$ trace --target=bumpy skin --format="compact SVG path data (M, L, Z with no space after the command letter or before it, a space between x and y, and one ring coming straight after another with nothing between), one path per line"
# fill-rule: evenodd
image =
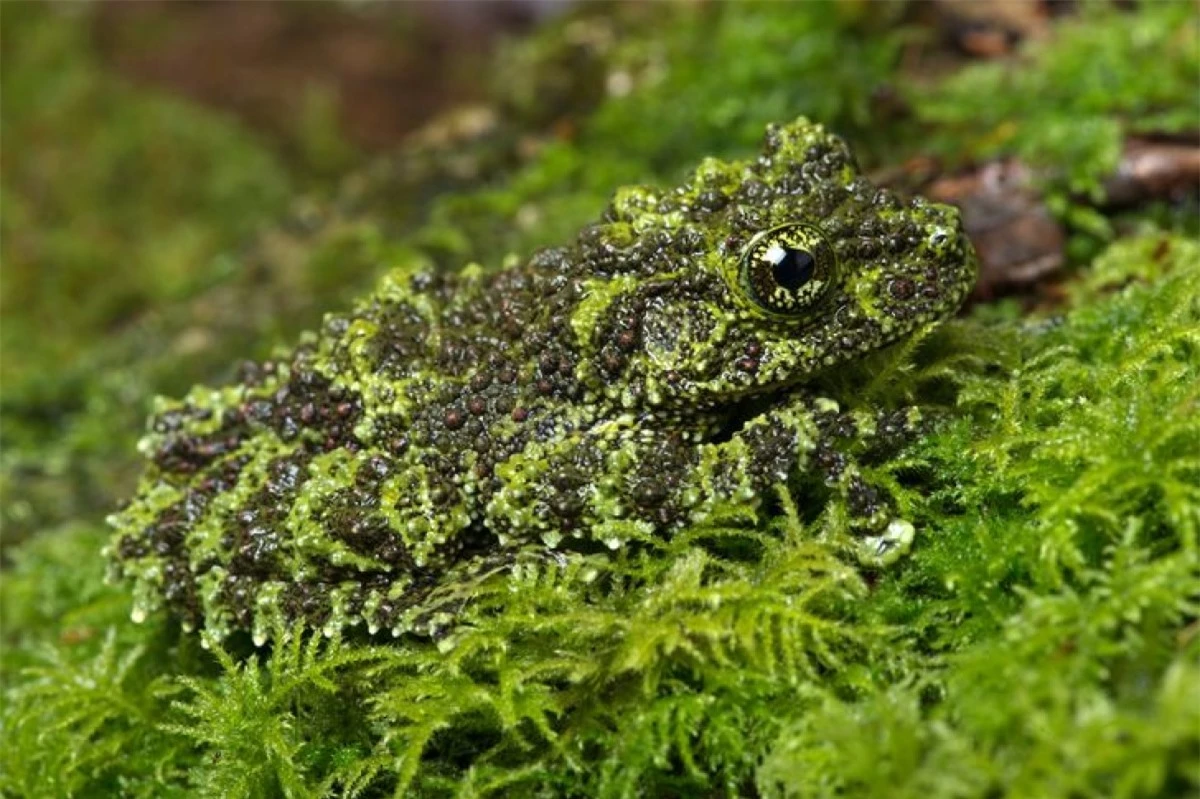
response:
M117 531L111 551L116 572L135 580L135 619L165 604L188 624L220 634L249 628L261 642L273 621L404 631L452 622L451 611L435 599L474 575L501 571L521 557L554 549L601 550L701 520L723 501L756 502L775 483L808 469L844 495L854 523L883 558L911 535L911 526L892 517L887 493L861 480L855 457L911 432L917 413L849 414L803 391L805 379L932 325L960 306L974 279L975 260L953 209L916 199L906 204L862 179L844 142L804 119L768 129L761 156L748 162L704 161L678 189L623 188L600 220L570 243L493 273L472 265L450 276L399 267L350 313L328 317L321 334L304 339L290 356L245 369L241 383L216 390L201 388L159 409L141 446L151 462L136 498L112 519Z

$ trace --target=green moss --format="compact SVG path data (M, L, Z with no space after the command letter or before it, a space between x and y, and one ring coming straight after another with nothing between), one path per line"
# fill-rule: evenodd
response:
M898 5L882 15L865 5L819 3L787 4L770 3L681 5L659 9L654 20L669 36L638 35L636 29L613 32L600 23L566 22L558 35L577 38L616 36L603 54L605 98L569 138L544 142L538 156L492 190L446 196L434 204L429 225L417 238L449 268L472 260L495 266L507 252L519 252L564 241L606 204L614 186L649 181L672 184L705 156L736 157L756 147L767 124L804 115L849 138L855 152L875 161L877 152L888 147L888 136L872 123L872 98L886 86L906 36L887 27L901 9ZM534 41L529 61L543 56L544 42ZM717 75L712 65L724 65Z
M902 384L917 392L937 391L954 359L963 417L883 468L902 481L923 537L909 561L869 582L819 535L830 520L799 518L786 496L775 528L757 531L735 517L617 561L601 557L563 572L549 568L483 584L453 638L388 646L283 635L288 643L245 661L246 643L218 652L216 675L198 665L188 642L154 626L148 634L119 620L121 593L88 578L79 586L44 582L96 533L83 528L28 550L5 586L5 607L39 607L36 617L20 619L22 680L11 690L5 728L20 731L8 754L34 746L29 729L51 729L59 744L39 751L80 753L75 761L25 760L4 778L14 792L52 772L93 792L117 779L142 779L155 757L167 783L213 795L319 795L321 787L372 786L365 796L407 784L418 794L627 796L758 791L783 796L1167 795L1195 787L1197 640L1188 627L1200 590L1197 530L1200 525L1200 426L1195 421L1200 340L1200 252L1184 239L1155 236L1122 242L1102 258L1062 324L1047 331L996 331L1023 349L1019 367L1007 375L963 367L963 358L1005 363L962 339L989 335L979 323L960 326L903 358L917 367ZM90 754L127 748L139 754L100 765ZM82 622L95 629L91 639L74 641ZM151 746L140 740L153 728L163 737Z
M805 485L781 493L776 521L760 529L736 515L618 558L596 557L563 570L542 567L462 589L477 595L452 638L381 643L278 632L284 643L262 650L237 637L211 652L163 616L133 626L125 590L104 584L99 548L109 535L90 510L14 549L0 585L5 693L0 788L6 795L257 796L688 796L1182 796L1199 789L1200 527L1200 249L1190 237L1157 231L1149 213L1137 214L1137 235L1120 236L1081 270L1061 319L1023 321L1014 305L984 307L933 337L829 380L828 391L878 403L910 397L957 401L953 418L871 476L895 486L919 532L912 555L881 574L845 562L836 518L803 514ZM443 199L416 240L397 244L370 227L341 229L381 261L401 247L423 246L449 262L481 249L486 260L574 227L616 182L668 172L694 156L678 125L695 123L700 153L750 149L736 134L719 144L723 121L756 126L781 103L847 128L871 81L863 78L838 98L839 54L853 51L847 20L806 10L793 22L797 53L781 45L773 5L742 15L685 8L679 41L629 40L628 51L668 52L658 79L605 102L574 142L548 145L507 183ZM1017 145L1091 181L1105 147L1045 149L1071 121L1156 118L1155 126L1194 110L1194 40L1179 4L1148 4L1135 16L1088 15L1001 79L997 68L922 89L943 104L917 113L946 134L935 142L942 153L1002 153ZM160 350L152 367L73 377L89 399L89 422L72 431L102 453L111 436L155 387L183 380ZM1085 92L1036 108L1058 80L1068 87L1084 70L1085 56L1103 63L1114 91ZM834 77L806 84L823 107L795 107L799 64ZM79 467L71 448L56 451L63 481L72 485ZM1017 134L987 151L985 133L1016 119ZM266 347L271 335L252 325L240 332L247 349ZM31 184L8 184L4 202L27 207ZM135 358L142 348L126 342L95 364ZM5 104L9 101L10 12L5 9ZM861 138L886 137L891 128L864 126ZM103 312L71 330L95 332ZM724 95L735 113L713 111Z
M140 90L98 69L88 44L89 10L18 3L4 8L3 65L4 170L0 175L0 255L5 267L0 291L4 447L0 483L9 497L3 513L8 541L109 501L109 492L130 476L117 465L140 426L148 390L167 386L147 368L125 366L156 348L155 334L167 339L182 335L187 325L165 331L152 312L170 307L228 276L227 264L215 259L285 207L290 181L274 158L231 121L168 97ZM117 458L97 466L91 457Z
M913 92L920 119L939 125L935 146L956 161L1013 153L1038 166L1062 170L1057 178L1071 191L1092 193L1114 165L1114 148L1121 133L1183 133L1196 129L1200 113L1194 102L1195 76L1200 67L1200 33L1195 24L1195 9L1180 1L1149 4L1137 14L1121 13L1110 6L1093 4L1077 18L1061 22L1047 37L1029 42L1021 53L1021 70L1001 60L969 67L936 86Z
M271 156L228 121L197 110L172 98L144 93L100 71L90 57L83 20L32 5L17 4L5 13L3 115L7 122L4 147L9 155L3 175L4 343L3 379L12 386L46 363L69 361L92 339L147 309L186 295L196 283L212 279L212 258L285 206L289 182Z
M1194 7L1184 2L1148 3L1135 14L1122 13L1108 3L1087 5L1077 19L1063 21L1046 38L1032 41L1022 49L1020 70L1002 61L968 67L935 86L909 90L916 117L930 135L921 145L942 155L951 164L1015 155L1037 171L1050 208L1078 234L1070 250L1081 261L1113 236L1108 221L1086 203L1103 198L1102 182L1117 166L1125 136L1139 134L1188 134L1200 128L1200 109L1196 102L1196 75L1200 73L1200 32Z
M1200 311L1200 249L1184 239L1151 236L1118 243L1098 261L1061 327L1026 337L1022 366L1006 381L976 378L963 391L963 404L975 413L922 444L922 454L946 483L922 504L938 518L938 535L914 556L911 570L881 586L873 602L926 664L896 684L865 698L833 697L781 734L759 775L784 795L830 795L836 789L863 796L1087 795L1126 796L1180 795L1197 784L1194 755L1200 740L1200 710L1194 685L1197 645L1192 628L1200 582L1197 535L1200 524L1200 427L1195 420ZM1113 281L1137 281L1111 294Z
M235 359L263 353L304 326L314 324L330 304L352 292L357 276L376 272L375 231L351 224L333 225L309 252L276 230L252 236L292 207L291 191L307 177L289 172L268 146L230 118L165 95L134 86L100 67L89 38L93 9L17 3L4 7L2 101L5 165L0 177L0 257L5 267L0 289L0 382L4 448L0 456L0 486L6 547L38 530L107 508L137 479L134 446L155 393L181 393L194 381L223 376ZM314 105L313 147L334 147Z

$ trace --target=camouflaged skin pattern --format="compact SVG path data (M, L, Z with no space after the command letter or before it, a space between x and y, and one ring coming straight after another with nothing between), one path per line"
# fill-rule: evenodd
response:
M721 501L751 502L798 470L819 469L844 491L866 529L897 528L884 497L862 482L836 442L863 433L897 432L916 416L843 416L832 403L807 396L800 385L815 372L862 356L939 321L960 305L974 280L975 260L953 209L916 199L906 204L861 177L844 142L804 119L769 129L757 160L703 162L678 189L622 188L601 218L570 243L490 273L473 264L455 274L433 274L418 264L397 268L349 313L328 316L319 334L306 336L289 356L246 368L240 382L219 389L197 387L182 401L162 401L140 446L150 462L136 498L111 519L117 531L110 551L115 573L135 582L135 620L163 606L219 636L243 628L263 642L272 623L302 621L332 629L358 624L395 633L453 622L448 611L430 611L429 598L454 580L513 563L521 551L601 551L703 519Z

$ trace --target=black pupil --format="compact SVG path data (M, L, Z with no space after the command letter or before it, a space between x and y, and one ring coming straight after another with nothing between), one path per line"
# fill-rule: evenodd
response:
M815 266L815 258L806 250L787 248L784 257L773 265L773 276L777 284L783 288L792 291L800 288L811 280Z

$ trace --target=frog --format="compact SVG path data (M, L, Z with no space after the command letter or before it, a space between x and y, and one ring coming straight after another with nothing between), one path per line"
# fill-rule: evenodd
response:
M915 527L899 515L888 489L867 479L862 458L915 436L924 423L921 408L846 408L812 390L814 379L934 328L961 307L975 280L977 260L955 208L880 188L863 176L846 142L820 124L803 118L768 126L757 156L741 159L704 158L676 187L619 187L600 216L564 245L547 247L490 269L473 262L457 271L440 270L419 259L394 265L371 292L274 357L246 364L226 386L195 387L181 399L158 399L139 447L147 463L136 494L108 520L115 529L107 551L113 578L132 582L134 620L163 609L215 639L246 630L260 646L277 630L303 624L331 634L361 626L371 635L428 632L451 627L475 579L503 579L526 558L605 557L713 519L732 503L761 514L773 489L798 475L813 477L844 510L865 559L884 564L911 547Z

